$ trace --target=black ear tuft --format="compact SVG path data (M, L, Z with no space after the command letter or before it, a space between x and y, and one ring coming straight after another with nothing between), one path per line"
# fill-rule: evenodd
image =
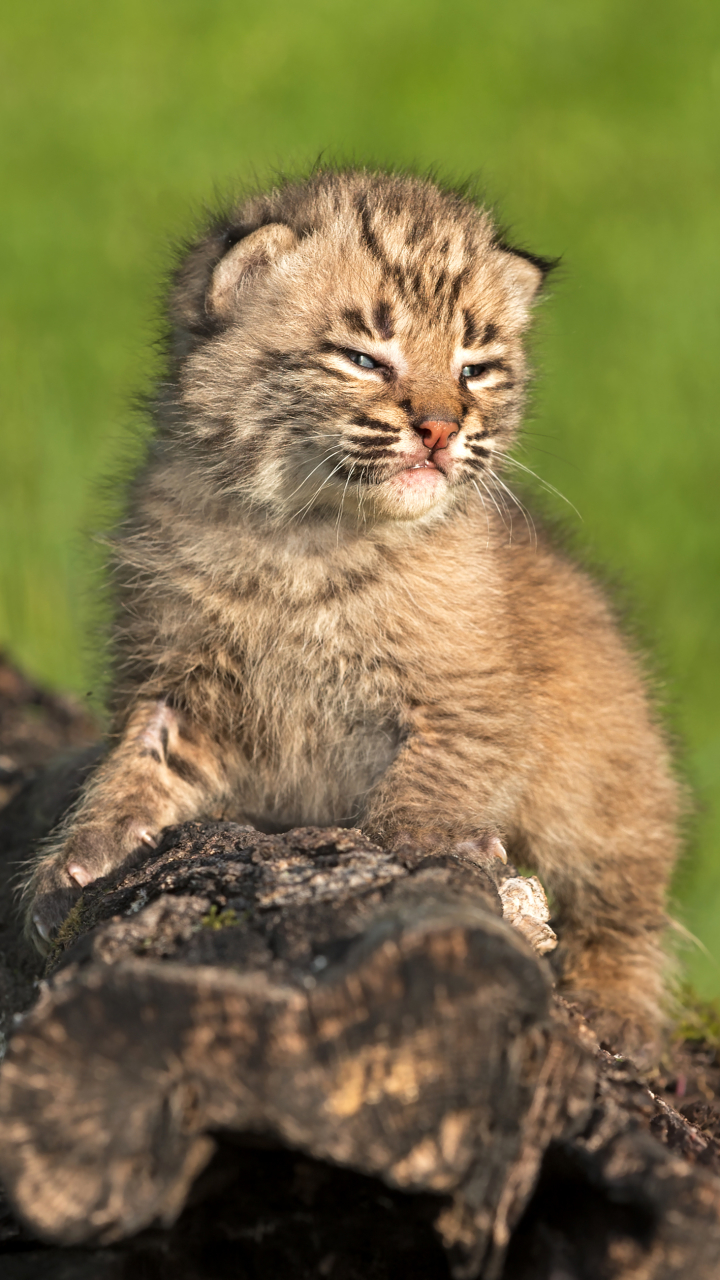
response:
M550 258L541 256L522 248L515 247L508 242L501 233L493 239L493 247L503 253L525 262L535 269L535 279L537 283L532 296L542 288L550 273L558 268L561 258ZM525 273L529 282L532 278L532 272Z
M517 306L522 324L526 325L530 318L530 310L532 303L543 286L548 275L557 265L557 260L552 260L509 245L504 239L498 237L493 240L493 247L501 256L505 278L509 284Z

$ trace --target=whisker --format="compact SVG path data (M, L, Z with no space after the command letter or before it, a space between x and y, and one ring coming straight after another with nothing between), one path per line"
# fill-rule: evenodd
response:
M528 531L536 547L537 547L537 532L531 515L520 500L514 493L497 475L491 468L488 468L489 473L495 481L508 495L513 502L523 514Z
M522 450L531 447L533 451L554 459L579 471L579 465L566 456L553 452L534 443L530 447L527 442L530 438L551 441L557 444L561 441L558 433L546 433L536 432L523 425L522 438L515 446Z
M342 495L340 507L336 524L336 542L339 546L339 529L347 490L355 468L356 463L353 463L348 474Z
M505 517L505 512L507 509L499 504L496 497L480 475L478 475L478 480L498 513L506 530L509 528ZM509 533L512 538L512 517L510 512L510 522Z
M363 524L367 526L367 518L364 510L365 488L362 482L363 473L367 474L369 470L369 466L367 465L360 467L360 477L358 493L359 498L358 509L358 514L362 516Z
M295 496L307 481L328 461L342 451L340 447L324 455L320 461L307 476L306 475L296 488L288 497L288 501Z
M481 501L486 518L488 537L486 547L486 551L489 547L490 543L490 523L486 505L479 487L476 481L472 478L471 483L476 489Z
M317 498L324 487L344 464L347 460L347 455L344 455L335 467L326 478L318 487L307 504L296 513L296 517L302 518L309 510Z
M532 470L514 458L507 455L503 455L503 459L504 463L515 466L531 476L539 482L547 491L552 493L565 502L576 514L581 521L583 519L580 513L573 503L560 491L549 482L545 480Z

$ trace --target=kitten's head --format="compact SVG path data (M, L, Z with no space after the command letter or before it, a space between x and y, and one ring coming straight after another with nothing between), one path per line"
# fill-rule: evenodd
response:
M354 171L318 173L302 184L290 184L246 202L191 250L177 275L171 306L178 374L166 420L181 449L189 446L215 489L254 502L278 517L414 519L444 511L474 484L479 493L518 429L525 378L523 335L548 263L504 246L488 213L464 198L419 178Z

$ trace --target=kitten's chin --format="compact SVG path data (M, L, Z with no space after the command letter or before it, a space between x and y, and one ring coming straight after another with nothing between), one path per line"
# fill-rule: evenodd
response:
M374 495L376 507L385 514L395 519L406 520L416 519L438 507L445 505L449 495L450 488L445 474L436 467L405 468L376 487Z

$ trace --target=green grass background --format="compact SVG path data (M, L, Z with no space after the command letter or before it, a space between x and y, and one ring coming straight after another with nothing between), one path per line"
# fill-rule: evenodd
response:
M572 526L581 553L623 581L656 666L699 807L690 851L677 876L678 913L709 950L688 952L690 975L705 996L720 992L720 692L717 674L720 625L718 366L719 342L720 12L715 0L444 0L368 0L366 4L239 0L35 0L6 8L0 23L0 399L0 641L32 674L84 695L92 686L92 645L87 644L96 590L83 534L97 521L99 478L117 469L131 438L131 398L152 373L158 282L168 262L168 243L189 228L201 203L239 180L312 161L320 152L441 168L459 176L478 172L517 240L565 263L540 320L540 371L524 461L566 494L583 514Z

